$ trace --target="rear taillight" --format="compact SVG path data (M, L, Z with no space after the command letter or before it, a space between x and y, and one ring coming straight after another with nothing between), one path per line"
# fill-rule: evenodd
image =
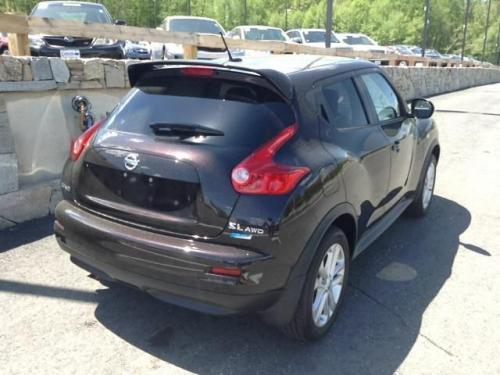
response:
M75 140L71 144L70 156L73 161L77 161L83 152L84 152L91 142L96 133L101 126L103 121L98 121L88 129Z
M276 163L273 159L274 155L297 133L299 125L295 124L286 128L275 137L262 146L244 160L233 169L231 177L233 186L236 191L243 194L276 195L286 194L293 190L300 181L310 172L309 168L284 165Z

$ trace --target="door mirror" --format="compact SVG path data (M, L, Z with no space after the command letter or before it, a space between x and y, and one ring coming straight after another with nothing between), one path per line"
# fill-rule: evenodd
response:
M236 34L232 36L232 39L240 40L241 39L239 35Z
M291 41L295 43L302 44L302 41L300 37L293 37L292 39L291 37Z
M127 24L126 20L120 19L116 19L114 22L115 25L127 25Z
M411 101L411 113L415 118L420 119L427 119L431 117L433 115L434 111L434 107L433 103L425 99L415 99Z

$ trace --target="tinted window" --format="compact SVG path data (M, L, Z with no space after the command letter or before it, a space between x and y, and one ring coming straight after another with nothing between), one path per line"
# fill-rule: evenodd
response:
M322 108L323 115L329 123L339 128L347 128L363 126L368 124L367 118L357 91L351 79L346 79L346 80L336 83L328 85L328 84L322 87L322 92L325 102L325 108Z
M102 23L111 23L110 17L102 6L89 4L71 3L41 3L32 11L32 16L77 21L81 22Z
M106 128L124 132L153 136L155 135L149 125L157 123L200 126L222 131L224 136L203 137L199 139L187 140L198 143L234 147L256 147L275 135L285 127L294 123L295 119L292 109L276 93L262 86L239 80L175 76L171 76L159 71L146 74L112 114L106 124Z
M324 43L326 38L326 31L316 30L312 30L314 31L304 31L304 37L307 43ZM332 32L331 37L331 42L334 43L339 43L339 42L335 35Z
M245 30L245 39L250 40L270 40L285 41L286 38L283 32L279 29L269 28L270 29L254 28L249 28Z
M399 102L396 94L392 88L383 76L376 73L363 75L361 76L367 88L370 97L374 105L379 121L384 121L400 117L400 111Z
M355 45L375 45L371 40L364 36L359 36L345 35L347 36L343 36L343 41L348 44Z
M188 32L205 33L218 34L225 31L213 20L197 19L172 19L169 23L169 31L180 32Z

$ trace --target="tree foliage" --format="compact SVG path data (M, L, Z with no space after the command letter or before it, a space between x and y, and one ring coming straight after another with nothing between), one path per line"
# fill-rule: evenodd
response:
M324 27L326 20L326 0L100 0L95 2L103 3L115 18L126 19L130 25L156 27L166 15L195 15L215 18L228 30L240 24L260 24L277 26L285 29L301 27ZM421 45L424 20L424 0L335 0L334 17L334 29L339 32L364 32L385 45L400 43ZM466 0L431 0L429 41L430 47L445 53L456 53L460 51L462 43ZM468 38L466 44L466 54L481 57L484 38L488 0L471 0L471 7ZM500 0L492 0L486 55L489 60L496 60L498 37L500 26ZM11 11L29 13L38 0L0 0L0 11Z

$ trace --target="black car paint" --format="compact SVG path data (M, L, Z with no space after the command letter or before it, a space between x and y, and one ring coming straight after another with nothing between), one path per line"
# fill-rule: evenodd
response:
M421 120L411 117L400 95L401 119L378 124L365 89L357 77L368 72L384 73L373 64L358 61L311 66L285 73L267 69L249 69L265 76L293 106L300 127L299 134L276 155L276 160L283 163L307 165L312 172L289 194L281 196L239 195L230 188L229 175L225 183L212 179L216 191L207 204L216 212L221 210L228 219L224 225L214 215L214 225L226 227L221 233L209 232L198 234L177 233L134 223L133 216L126 219L115 217L81 204L73 194L85 159L68 161L63 172L64 201L57 206L55 231L59 244L70 253L77 264L93 273L133 285L167 301L210 313L261 312L271 323L282 324L290 320L301 292L305 276L318 245L333 224L346 231L354 258L399 216L414 195L422 178L422 169L432 152L439 158L439 147L436 127L432 119ZM335 128L330 136L326 136L314 93L322 81L350 78L354 78L371 123L366 127L344 130ZM166 251L157 244L143 244L151 236L156 236L156 242L164 242L167 247L171 236L196 248L196 253ZM263 235L253 235L251 240L232 238L228 222L265 230ZM244 272L240 279L211 275L209 271L213 265L240 266ZM221 248L234 247L253 255L253 260L221 256L222 250L214 250L214 244ZM126 135L118 135L109 139L127 150L137 150L137 145L128 141ZM187 159L194 160L210 172L210 159L193 151ZM155 63L132 65L129 80L134 84L139 73ZM228 194L233 195L236 202L232 208L221 203ZM391 165L405 165L406 169L391 174ZM157 154L162 149L148 143L150 154ZM404 121L410 129L402 134L398 131ZM187 62L185 64L217 66L213 63ZM234 69L247 69L239 64ZM91 147L88 154L95 152Z

